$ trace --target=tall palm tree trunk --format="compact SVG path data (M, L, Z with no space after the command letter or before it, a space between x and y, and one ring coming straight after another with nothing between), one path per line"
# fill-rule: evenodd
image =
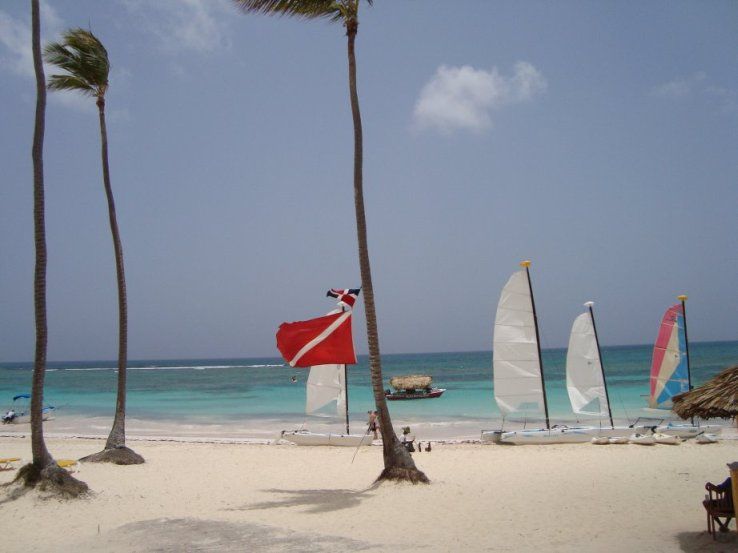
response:
M125 446L125 418L127 362L127 300L122 246L117 221L114 199L110 180L107 133L105 115L105 98L100 96L97 100L99 115L101 138L101 150L104 184L108 207L110 228L113 239L117 276L119 319L118 377L116 407L113 425L104 449L121 448Z
M32 382L31 407L31 436L32 462L20 468L14 481L23 481L26 486L34 486L40 482L46 483L52 489L63 495L75 497L85 493L88 488L86 484L75 479L65 470L59 467L47 449L43 435L42 409L47 349L46 278L47 254L46 250L43 157L43 149L45 125L46 87L40 47L40 13L39 0L31 0L32 32L32 50L36 82L37 97L32 152L34 193L34 232L35 254L34 289L34 306L36 333L36 341Z
M32 153L34 193L34 230L35 252L34 301L36 338L31 400L31 440L33 464L38 471L55 462L46 447L43 435L42 410L47 348L46 285L46 274L47 258L45 228L45 211L43 157L43 149L45 125L46 93L45 75L42 62L40 42L40 15L39 0L32 0L32 46L37 95Z
M375 402L379 415L383 444L384 469L378 479L401 479L416 482L428 482L426 475L416 467L412 458L399 441L394 432L384 394L378 331L369 256L363 193L363 136L356 81L355 39L358 31L358 20L349 18L346 23L348 43L349 84L351 105L354 127L354 192L360 271L365 310L371 379Z

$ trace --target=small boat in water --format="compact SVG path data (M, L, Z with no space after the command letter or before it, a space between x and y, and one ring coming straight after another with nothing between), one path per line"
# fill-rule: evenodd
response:
M432 386L432 377L428 375L408 375L390 378L390 384L395 390L386 389L384 397L388 400L406 400L427 399L440 397L447 389L437 388Z
M30 413L30 394L19 394L13 397L13 404L2 416L2 423L7 424L30 423L31 416ZM53 420L55 407L48 405L42 408L42 421Z

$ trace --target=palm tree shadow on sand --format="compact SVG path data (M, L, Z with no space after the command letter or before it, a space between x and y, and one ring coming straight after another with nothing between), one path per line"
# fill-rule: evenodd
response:
M332 489L292 490L272 489L262 490L267 493L284 495L279 499L243 505L239 508L231 508L226 510L262 510L286 507L308 507L306 513L327 513L352 508L358 506L362 500L373 496L372 492L379 484L375 484L364 490Z

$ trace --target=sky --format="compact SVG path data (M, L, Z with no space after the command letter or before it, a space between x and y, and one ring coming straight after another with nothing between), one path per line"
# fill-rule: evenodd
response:
M357 49L358 87L364 131L364 182L369 244L382 352L386 353L491 350L494 315L501 288L523 259L529 258L543 347L565 347L573 320L592 299L603 345L653 343L663 311L685 292L691 341L738 340L738 3L732 1L504 2L489 0L378 0L361 8ZM340 24L243 14L229 0L42 0L42 42L57 40L68 27L87 27L106 45L112 65L107 107L111 175L124 251L129 310L129 359L277 357L274 335L279 323L320 316L335 307L325 290L360 286L353 201L353 130L348 93L346 36ZM45 148L49 360L105 360L117 357L117 303L115 268L101 173L99 125L93 98L49 92ZM0 8L0 361L32 360L34 351L32 185L31 147L35 93L30 45L30 1L11 0ZM353 317L357 352L367 352L363 307L360 301Z

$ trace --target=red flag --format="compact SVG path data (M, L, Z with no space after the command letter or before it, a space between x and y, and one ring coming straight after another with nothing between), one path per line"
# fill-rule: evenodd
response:
M351 320L352 311L345 311L309 320L281 324L276 335L277 347L286 361L293 367L306 367L325 364L356 364L356 358L353 346Z

